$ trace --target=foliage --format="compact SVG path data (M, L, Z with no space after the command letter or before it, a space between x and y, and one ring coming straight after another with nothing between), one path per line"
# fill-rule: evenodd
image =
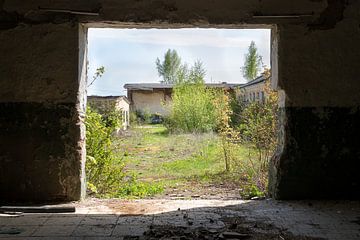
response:
M219 92L218 90L206 88L204 79L206 72L201 61L197 60L189 70L187 64L182 65L177 74L177 83L173 90L172 99L172 103L168 106L170 114L166 120L165 118L165 123L172 132L208 132L214 130L216 131L218 114L215 109L214 102Z
M132 137L124 139L117 139L117 146L119 153L128 152L124 158L128 174L137 176L137 185L145 184L144 191L152 191L150 185L154 189L161 187L165 190L174 187L183 186L189 190L190 186L190 182L197 178L204 180L208 180L207 176L222 172L223 164L219 159L221 153L218 144L218 139L217 135L212 133L192 134L169 134L167 130L162 124L154 125L138 126L132 129ZM246 156L247 151L243 150L240 155Z
M221 140L221 146L223 150L223 157L225 165L225 170L227 173L234 172L238 172L243 178L247 179L241 191L244 197L249 198L256 196L262 197L266 191L267 183L268 162L276 147L277 143L277 133L278 99L277 92L270 90L270 81L267 80L265 87L266 99L264 103L260 102L253 102L248 105L243 105L239 104L234 107L233 98L230 94L224 94L216 98L215 105L219 114L218 132ZM238 158L236 150L239 145L246 145L255 150L255 155L251 150L245 162L243 158ZM270 71L266 70L264 74L267 79L270 77ZM233 119L240 122L240 126L236 128L236 124L232 123ZM233 108L237 111L236 118L234 118Z
M121 119L117 111L107 111L102 115L88 107L87 109L86 124L86 140L87 158L86 165L87 187L89 191L100 197L143 197L150 196L163 191L162 185L150 184L139 182L136 176L132 174L129 177L124 170L124 164L123 157L116 150L116 145L113 144L112 134L118 127L119 122L121 125ZM124 151L123 156L126 156L128 153Z
M93 77L93 79L89 85L86 87L90 87L96 80L96 79L101 78L105 71L105 67L104 66L100 66L102 67L97 68L95 73Z
M163 117L161 114L157 113L151 113L149 109L144 109L143 111L137 110L133 112L132 121L138 125L149 124L153 124L162 123L163 121Z
M129 115L130 121L130 125L136 125L140 123L138 117L137 113L135 112L137 111L130 111L130 117Z
M215 100L216 90L207 88L204 83L183 83L175 86L173 90L173 96L170 108L170 114L166 122L167 127L174 132L208 132L216 129L217 123L217 113L213 103L214 98Z
M204 68L203 63L199 60L197 60L191 68L187 75L187 81L184 81L188 83L193 83L197 84L198 83L204 83L204 79L206 74L206 70Z
M124 166L121 158L114 153L112 146L112 141L111 136L118 123L114 118L117 114L108 113L106 120L98 113L94 111L88 106L86 116L86 149L87 153L86 166L86 172L88 187L90 191L97 193L98 196L107 196L117 191L121 186L121 182L124 176L123 170Z
M265 197L265 193L263 189L260 189L257 185L253 184L250 184L246 185L246 183L242 189L243 197L243 198L248 199L250 199L254 197Z
M176 83L179 84L183 84L187 83L189 84L193 83L194 84L205 83L204 79L206 74L206 70L204 68L202 61L198 60L194 62L194 65L189 68L187 64L186 63L180 66L180 67L177 73L177 78Z
M217 121L218 131L221 139L221 143L224 157L225 165L225 169L228 173L231 169L231 165L234 160L233 147L234 149L233 143L236 138L236 132L231 128L230 123L230 116L232 113L229 102L230 101L229 94L225 92L222 94L218 94L214 100L214 104L217 114L218 112Z
M261 70L262 66L262 58L258 53L258 51L256 45L254 41L251 41L251 43L248 49L248 53L245 56L245 62L243 68L242 66L242 71L244 78L250 81L256 78Z
M113 132L117 130L118 129L122 128L123 124L122 119L122 111L115 108L108 108L101 114L102 116L102 120L107 128L109 132Z
M277 145L278 123L279 108L278 107L278 93L270 88L270 71L266 70L264 74L267 81L266 81L264 90L266 94L266 97L264 102L255 101L247 105L242 112L241 117L241 121L239 128L241 139L244 144L248 144L257 151L257 159L253 159L249 157L251 164L251 177L253 180L253 185L258 188L260 192L265 192L267 185L267 174L269 161L275 150Z
M253 158L257 156L256 151L243 144L233 142L231 146L233 159L231 171L225 172L225 161L223 161L224 152L219 134L212 133L190 134L169 134L164 126L160 125L148 125L144 126L138 126L132 129L132 137L117 140L117 148L120 154L126 152L124 159L126 165L127 174L138 177L126 180L125 187L119 190L118 196L139 198L161 193L161 188L166 192L171 191L175 188L181 191L186 189L188 191L206 191L206 186L210 185L218 185L220 189L224 185L238 186L241 196L248 198L253 197L256 192L254 189L258 189L256 196L263 194L263 190L259 187L255 175L256 171L259 167L257 161L251 161L250 154Z
M162 184L151 182L153 183L143 182L138 180L135 174L132 174L128 179L128 180L124 182L123 186L117 191L116 195L117 197L134 198L142 198L152 196L163 192L164 188Z
M270 80L268 79L265 84L264 90L266 94L266 98L264 102L255 101L246 106L242 113L242 122L239 128L242 135L244 141L250 144L255 147L258 151L259 155L259 160L262 164L263 170L267 169L268 164L269 160L277 145L278 119L278 94L270 88ZM264 74L269 75L269 70Z
M229 104L231 111L230 113L229 111L230 119L229 123L232 128L237 128L241 121L241 114L245 106L243 101L237 99L237 93L235 93L239 91L239 89L235 89L235 92L233 92L229 93Z
M156 59L156 65L158 72L159 76L163 77L163 82L166 83L176 83L177 79L177 74L180 68L181 64L181 58L180 58L175 50L168 49L164 56L164 60L161 62L159 58Z

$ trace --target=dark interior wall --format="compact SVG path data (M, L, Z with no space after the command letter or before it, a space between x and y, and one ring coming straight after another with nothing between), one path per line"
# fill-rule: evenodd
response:
M359 149L357 124L359 120L360 87L358 73L360 68L359 55L360 6L358 0L303 0L299 1L277 0L270 1L206 0L154 0L146 1L124 0L57 1L39 0L35 1L1 0L0 5L0 194L2 200L52 200L56 199L71 200L80 198L84 159L83 129L81 124L83 104L81 94L84 90L84 81L79 81L79 74L86 64L83 57L85 47L79 43L79 23L100 24L117 24L144 27L214 26L214 24L276 24L276 29L278 69L273 66L274 76L274 86L285 91L282 103L283 124L280 149L272 161L270 184L270 191L275 198L312 198L359 197L359 180L356 176L356 171L359 167ZM71 13L47 12L43 8L62 9L99 13L99 16L88 16ZM79 56L81 65L79 70Z
M16 201L29 200L66 200L79 199L80 195L81 165L79 149L80 130L78 125L77 92L79 88L78 79L78 55L76 50L78 46L78 25L70 23L62 24L20 25L15 28L0 30L0 37L0 168L0 196L3 201L12 200Z
M360 47L353 43L360 42L359 3L353 0L353 4L345 5L341 8L337 3L337 8L330 11L331 5L323 13L320 19L315 23L293 26L279 25L279 86L286 91L286 98L283 153L273 160L272 177L272 190L275 196L283 198L360 198L360 182L357 172L360 166L360 145L357 139L360 134L359 126L360 114L359 108L360 100L359 89Z

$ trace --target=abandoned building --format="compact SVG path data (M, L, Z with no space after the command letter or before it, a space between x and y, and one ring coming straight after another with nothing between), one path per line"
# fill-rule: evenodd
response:
M132 111L136 111L147 112L151 114L155 114L166 115L168 110L163 106L170 103L173 85L172 84L150 83L139 83L137 84L125 84L124 87L127 91L127 95L130 102L130 107Z
M265 89L265 83L267 79L263 76L260 76L252 80L247 83L242 85L238 88L237 97L238 100L244 102L249 102L258 101L262 102L264 101L266 96Z
M270 166L269 193L275 199L360 199L360 141L360 83L359 78L360 60L360 0L273 0L269 1L239 0L171 0L142 1L128 0L113 1L103 0L58 1L38 0L29 1L15 0L0 0L0 200L3 204L66 201L80 200L85 197L85 129L84 122L86 102L87 47L87 29L93 27L138 28L180 28L184 27L219 28L268 28L272 29L271 52L272 87L281 93L280 103L282 122L279 138L280 144ZM339 232L330 239L359 239L358 231L359 213L351 209L359 209L358 203L338 209L332 205L324 205L322 213L313 215L330 222L328 228L322 231L323 236L335 229ZM274 211L263 211L267 217L280 217L273 220L273 224L293 223L292 227L300 226L299 222L315 211L317 204L275 202L274 206L283 206L283 208L270 208L271 203L259 201L245 204L251 209L261 205ZM101 224L110 223L102 229L109 235L124 231L119 214L101 218ZM16 224L17 219L26 219L31 226L35 221L40 227L54 216L39 216L8 219L0 218L1 225L11 223ZM69 223L59 232L75 233L75 224ZM356 226L351 228L343 228L336 219L344 219L350 216L346 226ZM257 211L244 210L242 214L256 216ZM216 208L208 209L212 215L217 213ZM81 234L81 224L76 233ZM300 225L309 228L314 229L309 225ZM13 234L10 239L18 239Z
M147 112L153 114L167 115L169 112L165 106L171 102L174 84L154 83L137 83L135 84L125 84L124 87L127 91L127 95L130 102L130 107L132 111L136 111ZM220 88L230 92L234 92L237 87L241 86L241 84L230 84L225 82L223 83L205 83L206 87L213 88Z
M123 130L126 130L130 125L129 115L130 113L130 103L126 96L88 96L87 99L87 104L94 109L98 110L99 113L103 113L110 110L116 110L121 111L122 115Z

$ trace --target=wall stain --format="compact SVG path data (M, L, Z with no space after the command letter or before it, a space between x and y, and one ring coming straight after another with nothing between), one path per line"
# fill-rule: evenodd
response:
M344 17L344 13L345 9L348 4L348 0L327 0L328 5L326 9L321 13L319 18L314 22L308 25L310 31L311 30L326 30L334 28L338 22L342 21Z

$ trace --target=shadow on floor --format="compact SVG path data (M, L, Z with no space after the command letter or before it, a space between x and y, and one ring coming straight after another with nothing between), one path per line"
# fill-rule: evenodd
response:
M77 212L61 214L50 213L46 214L28 214L0 215L0 238L15 239L53 239L57 240L64 239L183 239L266 239L360 239L360 202L311 201L281 202L272 200L254 201L189 200L138 200L134 201L114 200L98 200L94 199L80 203L75 203Z

